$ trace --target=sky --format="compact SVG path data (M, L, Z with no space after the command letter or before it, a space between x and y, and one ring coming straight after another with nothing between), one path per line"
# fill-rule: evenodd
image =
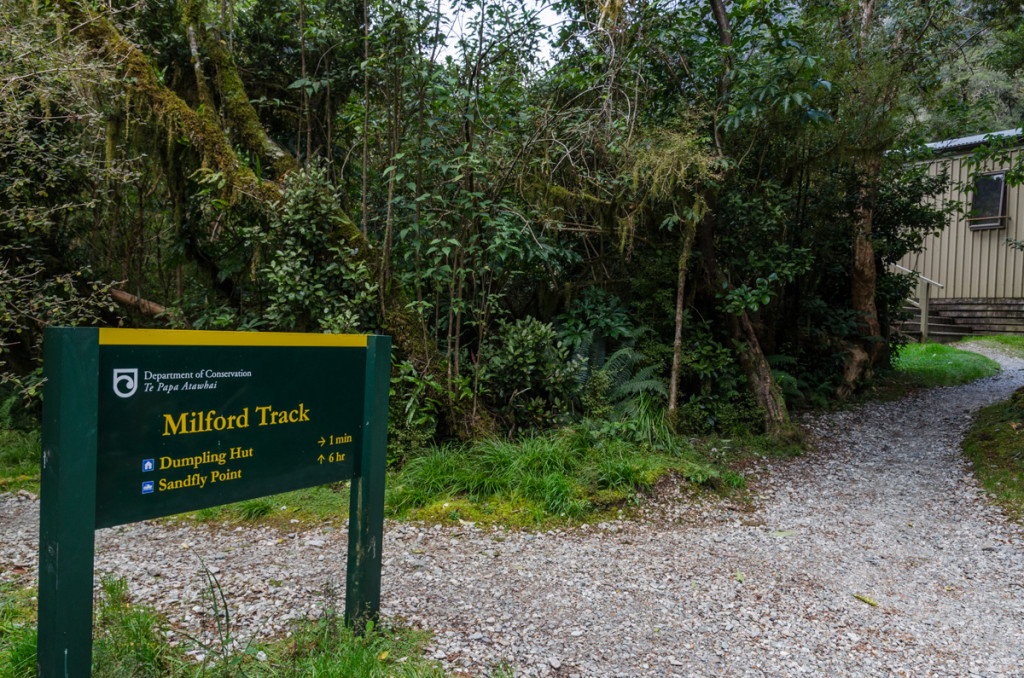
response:
M452 0L440 0L443 12L452 19L448 34L447 47L440 55L442 59L446 56L455 54L455 47L461 34L467 29L467 23L472 17L464 12L457 12L452 9ZM551 7L551 3L538 0L522 0L522 6L528 10L539 10L542 25L558 28L557 26L564 18ZM545 58L550 61L550 41L544 41L542 51Z

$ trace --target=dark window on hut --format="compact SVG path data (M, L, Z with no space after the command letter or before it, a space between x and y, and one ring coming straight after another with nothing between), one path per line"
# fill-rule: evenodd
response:
M968 217L968 222L972 229L993 229L1005 226L1005 209L1006 203L1005 174L1001 172L981 175L977 177L972 200L971 211Z

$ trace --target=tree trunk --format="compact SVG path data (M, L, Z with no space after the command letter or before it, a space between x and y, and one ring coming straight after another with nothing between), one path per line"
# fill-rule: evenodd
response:
M246 150L260 158L264 165L272 171L272 175L279 179L289 172L299 168L300 164L295 157L269 137L259 119L255 109L251 104L233 57L219 34L215 31L204 29L204 22L198 20L195 29L203 51L209 58L214 68L214 82L219 98L220 109L228 125L231 138Z
M743 342L745 349L740 352L740 361L747 377L752 394L764 413L766 431L771 437L776 439L792 437L794 432L792 427L783 395L771 372L771 368L764 354L749 315L745 311L735 318L733 330L735 336Z
M681 366L682 334L684 311L685 286L688 263L691 254L696 232L696 224L688 222L683 233L682 251L678 264L678 269L675 314L675 324L672 362L670 376L668 409L667 413L670 421L674 418L677 410L679 377Z
M243 165L229 142L216 111L205 105L195 111L174 92L157 79L154 69L145 54L126 38L105 18L95 13L78 0L56 0L58 6L69 16L74 35L101 54L110 62L119 64L123 84L135 109L148 113L148 121L154 128L154 138L183 140L192 152L181 156L182 166L170 169L188 175L199 169L220 174L224 182L224 192L234 201L248 201L263 211L275 210L282 197L281 185L261 179ZM445 366L435 344L424 340L426 333L419 318L406 308L407 299L398 285L390 285L387 290L380 290L385 296L382 329L393 337L396 348L411 359L419 371L437 383L444 383ZM238 135L244 146L272 159L281 149L268 138L248 100L231 59L215 57L220 75L214 83L219 86L231 80L234 89L230 97L220 93L227 117L236 128L244 127L247 133ZM375 275L381 268L377 251L339 206L338 234L354 252L353 257L365 263ZM465 413L452 411L444 413L441 429L455 434L467 436ZM279 172L298 165L295 158L289 155L273 164Z
M851 289L851 306L860 316L860 337L846 345L846 354L844 358L844 382L838 389L838 397L848 397L860 382L872 376L874 367L885 351L886 343L882 335L875 298L877 274L872 236L873 218L873 207L881 161L878 157L869 160L865 166L864 186L861 191L852 246Z
M793 438L796 432L790 421L784 398L774 378L751 321L745 310L730 319L733 337L743 347L739 353L740 362L748 381L748 385L757 405L763 412L765 431L772 438L786 440ZM730 290L731 286L725 276L718 267L714 243L714 198L708 198L708 210L700 221L699 240L705 275L709 288L717 290Z

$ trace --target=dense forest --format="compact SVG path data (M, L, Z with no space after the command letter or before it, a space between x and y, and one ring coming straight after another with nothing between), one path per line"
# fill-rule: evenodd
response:
M1019 4L957 0L556 0L548 12L510 0L0 0L0 304L4 417L31 416L38 406L42 329L48 324L392 334L392 440L398 446L437 440L523 435L579 419L657 421L683 433L747 426L784 441L793 435L789 410L847 397L887 363L897 340L891 325L915 281L888 266L942 227L945 216L922 202L944 187L913 162L921 142L1018 126L1021 119L1024 24Z

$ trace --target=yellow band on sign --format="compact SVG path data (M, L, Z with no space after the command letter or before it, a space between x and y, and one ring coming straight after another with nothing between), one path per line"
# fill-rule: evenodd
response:
M343 334L316 334L273 332L241 332L217 331L129 329L109 328L99 328L99 345L157 345L180 346L249 346L274 347L367 347L367 335Z

